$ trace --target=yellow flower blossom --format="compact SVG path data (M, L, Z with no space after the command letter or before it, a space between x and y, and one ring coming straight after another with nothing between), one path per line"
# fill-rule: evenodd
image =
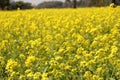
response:
M98 67L100 68L97 68L96 72L99 74L103 75L105 71L102 67Z
M42 79L40 80L49 80L48 76L47 78L47 73L43 73L42 75Z
M33 63L38 59L34 56L28 56L25 62L25 65L29 67L33 64L31 63Z
M55 60L58 61L62 60L62 57L61 56L57 56L56 55Z
M8 72L13 72L15 70L13 69L19 67L18 61L17 63L15 60L11 59L10 58L7 62L6 68Z
M93 75L92 78L92 80L100 80L100 77L96 75Z
M34 80L37 80L41 78L41 73L40 72L36 72L35 74L34 72L34 78L33 76Z
M24 54L20 54L19 56L21 59L25 59L25 55Z
M92 74L90 71L86 71L84 75L84 78L87 79L91 79L92 75Z
M19 76L19 80L23 80L25 77L26 76L23 75Z

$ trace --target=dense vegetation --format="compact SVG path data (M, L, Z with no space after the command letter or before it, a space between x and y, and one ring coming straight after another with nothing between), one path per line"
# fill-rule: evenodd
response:
M91 8L68 9L54 9L28 10L20 11L22 10L14 11L0 11L0 25L0 80L119 80L120 78L120 7L114 8L107 7L103 8L96 8Z

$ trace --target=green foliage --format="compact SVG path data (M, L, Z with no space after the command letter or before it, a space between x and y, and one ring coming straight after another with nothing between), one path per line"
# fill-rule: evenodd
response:
M0 9L8 9L10 0L0 0Z
M32 8L32 4L27 2L19 1L15 2L11 2L10 6L12 10L13 9L18 9L16 8L25 9L31 9Z

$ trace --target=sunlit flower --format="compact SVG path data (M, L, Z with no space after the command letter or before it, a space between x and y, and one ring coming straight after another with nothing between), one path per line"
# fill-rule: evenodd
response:
M90 79L92 77L92 73L90 71L86 71L84 75L85 80L86 79Z
M8 72L13 72L15 68L19 67L18 61L17 63L15 60L11 59L10 58L7 62L6 68Z
M38 59L34 56L28 56L25 62L25 65L29 67L29 66L33 65L31 64L33 63Z
M111 2L110 7L115 8L116 6L113 2L112 4Z

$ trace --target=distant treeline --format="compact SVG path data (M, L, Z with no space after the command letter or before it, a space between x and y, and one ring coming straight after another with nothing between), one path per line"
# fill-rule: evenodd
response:
M0 9L5 10L13 10L18 8L23 9L29 9L33 8L32 4L28 2L18 1L14 2L16 1L8 0L0 0Z
M34 7L35 8L64 8L68 7L69 8L73 6L73 0L65 0L64 2L60 1L45 1L37 5L33 5L32 3L20 1L16 1L16 2L13 0L0 0L0 9L8 9L13 10L18 8L23 9L30 9ZM102 6L107 6L114 0L75 0L78 2L76 3L77 7L86 7L99 6L97 7ZM115 0L115 4L120 5L120 0Z
M73 5L74 1L73 3L74 0L65 0L64 2L58 1L46 1L37 5L36 8L64 8L69 7L67 8L73 7ZM79 7L95 7L93 6L99 7L104 6L108 6L114 1L112 0L76 0L77 1L76 6ZM116 5L120 5L120 0L114 0Z

